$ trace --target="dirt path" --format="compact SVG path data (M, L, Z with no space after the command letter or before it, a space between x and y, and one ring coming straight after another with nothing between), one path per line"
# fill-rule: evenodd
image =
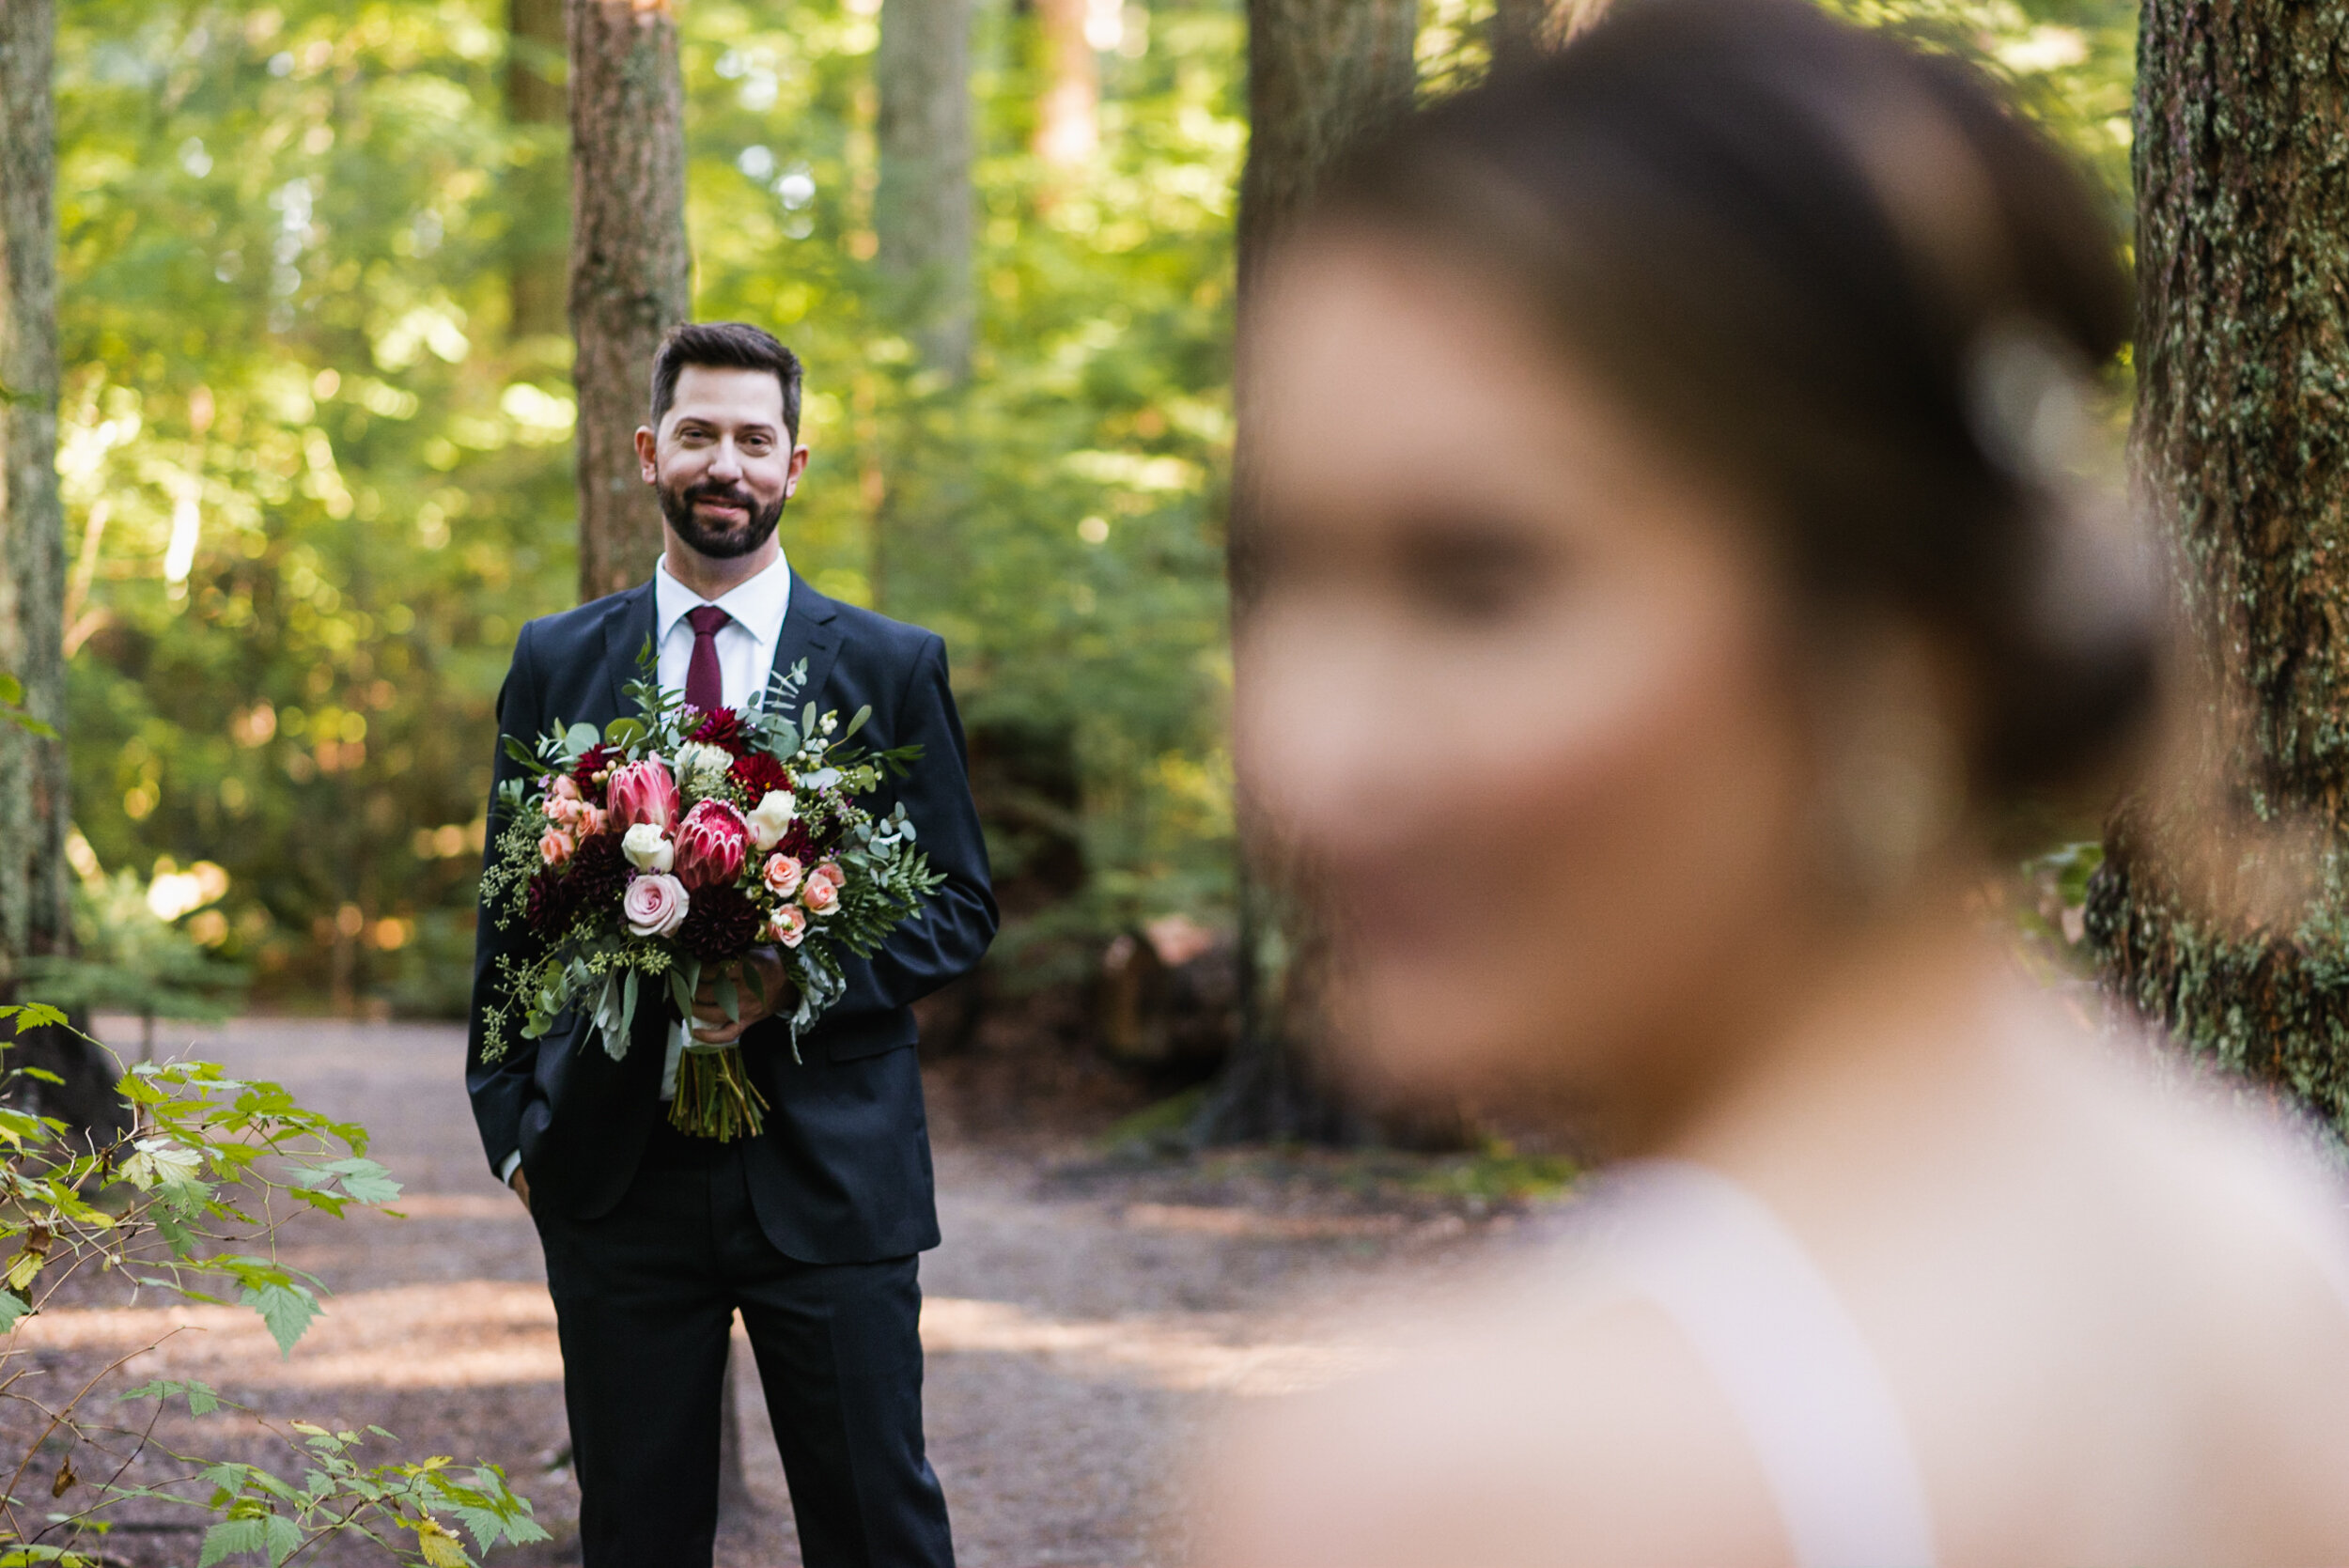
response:
M1135 1568L1180 1560L1189 1507L1181 1493L1181 1461L1225 1402L1315 1385L1376 1357L1339 1327L1341 1308L1376 1284L1439 1274L1492 1245L1494 1230L1444 1212L1340 1201L1184 1172L1105 1168L1074 1138L985 1139L957 1130L951 1106L934 1106L944 1247L924 1259L929 1450L945 1486L965 1568ZM139 1366L139 1376L195 1376L272 1415L385 1426L420 1452L499 1459L558 1538L554 1546L491 1560L524 1564L577 1561L552 1314L534 1229L484 1167L461 1083L462 1032L449 1027L249 1019L191 1039L189 1048L243 1075L284 1080L307 1103L370 1126L377 1155L406 1184L405 1220L307 1221L290 1236L289 1260L321 1276L337 1294L291 1358L280 1359L252 1314L222 1308L89 1308L43 1314L34 1327L60 1374L182 1327ZM729 1568L799 1561L785 1485L746 1354L737 1359L748 1507L729 1514L718 1557ZM127 1561L193 1564L194 1534L117 1539Z

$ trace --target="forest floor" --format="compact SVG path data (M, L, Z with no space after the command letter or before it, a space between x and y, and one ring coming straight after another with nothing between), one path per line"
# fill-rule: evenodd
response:
M1136 1568L1180 1561L1201 1501L1185 1494L1186 1465L1232 1403L1315 1386L1379 1359L1382 1345L1357 1327L1365 1296L1435 1287L1528 1231L1520 1205L1488 1201L1470 1162L1246 1153L1176 1161L1103 1153L1116 1095L1072 1091L1069 1073L964 1060L928 1074L944 1245L923 1259L928 1448L946 1492L964 1568ZM555 1541L490 1558L523 1568L578 1561L553 1318L534 1227L484 1167L461 1082L462 1030L445 1026L257 1018L174 1037L240 1075L285 1081L307 1105L368 1126L376 1156L405 1184L400 1219L301 1219L283 1235L285 1256L333 1288L325 1313L288 1358L280 1358L253 1312L230 1308L106 1305L113 1297L84 1292L21 1329L53 1386L85 1378L117 1357L170 1334L117 1378L196 1377L271 1420L388 1428L412 1458L434 1452L502 1462ZM799 1562L785 1482L747 1353L735 1366L745 1497L726 1513L717 1555L723 1568ZM298 1466L244 1415L169 1418L156 1434L182 1451ZM148 1528L116 1535L107 1549L123 1565L194 1568L198 1529L147 1514ZM354 1545L304 1559L332 1563L383 1560Z

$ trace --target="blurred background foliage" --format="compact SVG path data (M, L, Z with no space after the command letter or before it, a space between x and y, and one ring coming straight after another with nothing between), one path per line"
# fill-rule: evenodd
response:
M512 109L506 0L81 0L60 16L58 108L71 762L93 899L159 917L285 1005L448 1013L463 1007L495 691L521 621L568 605L575 579L567 337L514 315L548 265L565 132ZM1239 0L1157 0L1091 8L1101 83L1099 155L1074 168L1033 151L1048 65L1035 17L1019 0L979 0L972 87L978 108L979 349L967 388L921 373L873 261L879 0L682 5L697 315L760 321L805 357L811 473L783 533L794 567L824 591L934 627L948 639L1011 921L996 964L1033 982L1086 974L1110 934L1170 914L1223 922L1231 847L1221 492L1229 447L1232 228L1244 128L1245 22ZM2094 167L2125 213L2133 6L2111 0L1837 0L1862 19L1920 29L1988 63ZM1421 66L1430 92L1480 72L1489 0L1426 0ZM226 879L202 904L130 894L200 862ZM1397 376L1397 439L1408 439L1409 385Z

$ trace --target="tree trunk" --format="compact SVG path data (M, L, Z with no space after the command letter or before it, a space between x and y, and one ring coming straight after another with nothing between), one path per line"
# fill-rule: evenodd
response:
M2139 301L2133 475L2148 511L2163 520L2194 660L2197 732L2189 766L2124 803L2108 827L2108 862L2092 884L2087 924L2107 980L2120 995L2189 1048L2302 1102L2349 1132L2349 960L2341 939L2349 899L2343 855L2349 801L2349 165L2340 155L2349 81L2334 12L2268 0L2211 8L2198 0L2146 0L2134 119Z
M1604 10L1604 0L1497 0L1490 26L1491 52L1497 67L1524 63L1563 44L1597 20Z
M893 288L897 315L916 347L923 365L958 385L969 374L976 320L972 272L974 204L972 183L973 135L969 74L971 0L884 0L875 70L878 91L879 184L874 207L878 266Z
M567 114L565 0L508 0L508 53L506 82L506 115L521 142L506 180L509 337L518 343L552 337L564 332L568 236L568 191L563 158Z
M64 740L65 713L63 518L55 461L60 370L56 302L53 64L54 16L52 0L0 0L0 667L22 680L23 709L55 732L45 736L0 722L0 994L23 1001L17 979L27 957L63 954L71 943L66 841L70 804ZM43 1067L66 1081L35 1089L31 1097L41 1110L86 1128L113 1128L122 1125L123 1103L113 1094L114 1068L100 1050L70 1031L41 1030L17 1039L12 1064Z
M631 435L647 417L651 359L664 332L691 316L691 266L684 217L685 176L682 90L676 23L666 0L568 0L573 213L569 295L578 411L579 555L582 599L598 598L644 581L661 550L660 514L653 493L642 480Z
M1058 170L1081 169L1090 163L1098 150L1099 67L1097 53L1086 33L1090 0L1036 0L1035 9L1045 57L1046 85L1038 101L1034 149L1041 162Z
M1416 84L1417 0L1249 0L1251 144L1243 174L1238 222L1238 331L1248 333L1257 281L1268 253L1356 137L1408 107ZM1355 1142L1370 1132L1369 1123L1330 1088L1319 1065L1325 945L1299 901L1286 896L1277 846L1261 831L1243 791L1237 805L1241 851L1237 870L1241 983L1240 1038L1191 1131L1203 1142L1293 1138ZM1254 589L1249 537L1253 497L1251 389L1244 371L1234 388L1238 426L1228 535L1233 613L1243 615Z

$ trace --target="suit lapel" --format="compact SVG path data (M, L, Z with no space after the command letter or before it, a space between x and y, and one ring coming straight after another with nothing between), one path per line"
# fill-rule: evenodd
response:
M656 595L650 581L622 594L604 622L606 694L610 713L616 718L633 711L624 698L625 684L637 677L639 657L655 632Z
M778 634L772 668L775 674L786 674L803 658L807 665L807 678L796 702L801 705L815 704L820 711L823 692L840 644L834 601L811 587L796 570L792 571L789 609Z

